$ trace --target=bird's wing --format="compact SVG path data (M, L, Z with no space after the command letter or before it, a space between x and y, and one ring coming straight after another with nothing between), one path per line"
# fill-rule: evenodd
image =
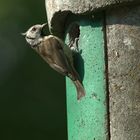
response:
M42 46L38 47L41 49L39 49L42 56L49 65L58 72L64 75L67 75L72 74L71 77L73 72L71 65L71 64L68 63L71 62L67 60L70 59L67 57L65 53L62 45L65 45L61 43L63 42L61 42L56 38L52 36L51 37L45 38Z

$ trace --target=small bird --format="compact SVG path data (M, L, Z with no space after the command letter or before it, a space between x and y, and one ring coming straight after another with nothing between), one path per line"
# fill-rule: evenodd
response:
M59 38L53 35L51 35L45 36L43 32L44 27L47 25L46 23L41 25L39 24L33 26L28 29L27 32L21 34L24 35L27 42L28 43L30 44L31 48L35 50L49 65L52 68L61 74L70 78L73 82L76 88L77 92L77 98L78 100L82 98L81 97L85 96L85 91L81 81L78 74L75 69L73 63L73 57L71 49Z

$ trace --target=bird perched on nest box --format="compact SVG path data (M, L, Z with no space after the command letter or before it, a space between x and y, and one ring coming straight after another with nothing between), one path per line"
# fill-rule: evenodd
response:
M41 24L43 25L38 24L31 27L25 33L21 34L24 35L27 42L28 43L30 44L31 48L35 50L49 65L52 68L63 75L69 77L73 82L76 88L77 92L77 97L78 101L81 97L85 96L85 91L81 82L79 76L74 67L73 63L73 59L72 52L68 46L59 38L53 35L44 36L43 31L44 27L48 24Z

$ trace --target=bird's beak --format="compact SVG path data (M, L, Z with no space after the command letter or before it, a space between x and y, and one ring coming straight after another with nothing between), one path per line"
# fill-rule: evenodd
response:
M48 33L45 32L48 31L48 25L49 24L45 23L41 25L41 35L44 36Z
M42 29L49 24L45 23L43 24L42 25Z
M27 33L25 32L26 33L21 33L21 35L26 36Z

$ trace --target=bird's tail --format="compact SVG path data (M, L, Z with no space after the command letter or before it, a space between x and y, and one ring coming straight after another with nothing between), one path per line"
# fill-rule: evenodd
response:
M68 58L68 61L71 67L72 68L71 73L69 73L68 77L72 80L76 88L77 92L77 100L80 100L84 95L85 97L85 90L83 86L79 75L72 64L70 62Z
M84 95L85 97L85 90L82 84L79 80L75 80L77 81L73 81L73 82L75 85L77 92L77 99L80 100Z

